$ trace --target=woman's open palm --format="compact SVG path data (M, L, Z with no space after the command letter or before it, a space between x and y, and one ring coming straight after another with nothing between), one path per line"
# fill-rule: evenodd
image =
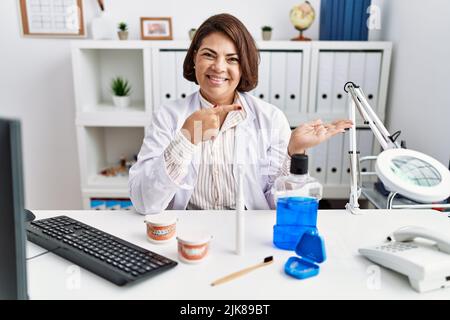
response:
M304 153L306 149L313 147L325 141L335 135L344 131L352 126L352 120L336 120L331 123L325 124L319 119L314 121L313 121L302 124L294 130L292 131L291 136L288 147L288 151L291 156L297 153Z

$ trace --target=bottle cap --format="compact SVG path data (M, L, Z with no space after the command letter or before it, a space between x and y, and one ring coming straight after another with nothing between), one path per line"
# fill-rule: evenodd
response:
M294 154L291 158L290 173L295 174L304 174L308 173L308 156L305 154Z

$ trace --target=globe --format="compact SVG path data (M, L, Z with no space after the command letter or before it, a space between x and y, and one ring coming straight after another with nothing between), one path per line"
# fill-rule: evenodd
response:
M306 1L298 5L295 5L291 10L289 16L291 22L298 31L300 31L300 35L298 37L291 39L294 40L307 41L312 39L303 36L303 31L307 29L311 26L315 19L315 10L308 1Z

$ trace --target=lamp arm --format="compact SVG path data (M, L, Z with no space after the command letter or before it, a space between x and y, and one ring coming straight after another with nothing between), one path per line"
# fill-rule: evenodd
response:
M363 118L365 123L369 125L376 138L384 150L388 149L399 148L400 146L395 140L394 136L390 134L382 122L372 108L368 102L366 96L361 88L352 82L347 82L344 87L345 92L349 93L350 98L354 101L356 107Z
M349 203L347 203L346 207L352 214L357 214L359 210L359 206L358 199L361 192L361 188L358 182L359 174L359 170L357 169L359 153L357 146L356 133L356 121L355 110L357 109L363 118L365 123L368 124L371 130L383 149L383 150L401 147L390 134L379 118L370 106L364 93L360 87L352 82L347 82L344 87L344 91L349 94L349 115L350 119L353 123L353 125L350 129L349 153L351 158L351 189Z

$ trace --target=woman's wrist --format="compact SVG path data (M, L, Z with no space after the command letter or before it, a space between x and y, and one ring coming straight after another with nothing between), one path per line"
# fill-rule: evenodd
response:
M190 123L189 120L186 120L182 127L180 131L184 136L187 139L193 144L195 144L194 141L193 131L193 127Z
M290 150L288 147L288 154L291 158L294 154L306 154L306 149L304 149Z

